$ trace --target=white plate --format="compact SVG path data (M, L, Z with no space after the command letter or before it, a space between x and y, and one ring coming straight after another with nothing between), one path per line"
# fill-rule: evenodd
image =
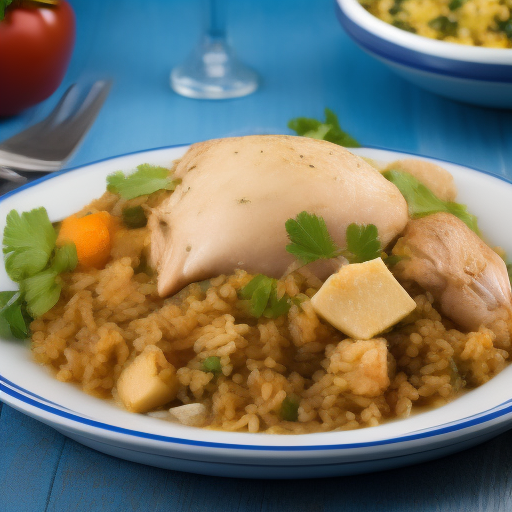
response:
M33 362L27 344L0 339L0 399L11 406L47 424L81 443L106 453L130 460L160 467L220 476L267 478L317 477L360 473L400 466L432 459L475 445L512 427L512 366L484 385L443 407L414 415L407 419L355 431L285 436L211 431L182 426L145 416L128 413L105 401L88 396L72 385L58 382L42 367ZM113 171L134 169L140 163L167 165L186 151L187 145L131 154L46 177L2 197L0 201L0 227L2 231L7 213L13 208L23 211L44 205L53 221L75 212L105 191L105 177ZM480 226L492 243L500 245L512 253L512 241L510 223L512 216L512 184L501 178L445 162L438 162L454 175L459 191L459 200L470 205L470 210L479 217ZM411 155L366 148L353 151L381 162L389 162ZM12 287L2 267L0 271L0 290Z

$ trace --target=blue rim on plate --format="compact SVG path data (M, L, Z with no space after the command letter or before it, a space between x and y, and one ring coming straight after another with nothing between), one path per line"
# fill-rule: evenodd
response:
M334 0L336 15L340 23L350 37L364 49L373 54L390 62L425 72L456 78L508 84L512 84L512 65L493 64L478 62L468 62L431 55L427 53L419 52L387 40L367 30L353 21L351 17L347 15L339 4L337 0ZM414 37L423 37L413 34L407 34ZM447 44L457 44L455 43L443 43Z
M296 446L278 446L209 442L165 436L114 426L85 417L74 411L46 399L11 382L0 374L0 393L7 395L18 401L35 408L81 425L134 437L174 444L223 449L284 452L332 450L344 450L388 445L434 437L461 431L512 414L512 398L486 411L452 422L438 425L434 427L398 437L391 438L375 441L341 444L306 445ZM22 191L66 173L72 172L94 164L127 156L155 151L174 149L188 146L188 143L132 152L99 160L86 165L79 166L50 174L32 182L26 184L0 197L0 202ZM477 172L497 178L511 185L512 181L502 176L486 171L464 166ZM395 151L400 153L423 158L430 158L419 154L400 151ZM374 146L366 146L360 149L374 149L384 151L394 151ZM437 162L460 165L452 162L435 158Z

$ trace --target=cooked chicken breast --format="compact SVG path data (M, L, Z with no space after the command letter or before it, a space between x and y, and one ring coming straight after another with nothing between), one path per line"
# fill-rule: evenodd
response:
M158 292L162 296L174 293L189 283L242 268L250 272L280 277L295 259L285 249L288 242L285 222L304 210L323 217L337 245L344 247L346 227L351 223L376 224L382 245L386 245L400 234L408 221L407 204L397 188L363 160L341 147L328 142L294 136L268 135L213 140L193 145L180 161L174 174L183 180L171 196L150 215L149 224L152 233L150 263L158 272ZM335 267L314 262L314 272L324 278L335 271Z
M393 254L405 257L393 269L394 274L404 282L413 281L432 294L439 303L444 314L465 329L476 330L482 325L489 327L497 334L497 346L508 347L510 343L511 289L505 262L457 217L446 213L437 213L420 219L410 221L404 233L393 249Z

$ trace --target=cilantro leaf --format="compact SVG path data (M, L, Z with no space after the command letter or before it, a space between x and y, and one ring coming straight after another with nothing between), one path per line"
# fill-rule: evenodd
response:
M383 176L397 186L408 204L409 214L412 218L417 218L440 212L450 213L462 220L468 227L478 234L479 232L476 216L469 213L465 205L454 202L444 201L439 198L428 188L413 176L403 171L395 170L384 171Z
M263 316L267 318L276 318L282 315L287 314L291 306L289 298L286 294L279 300L277 296L277 280L261 274L258 274L244 287L240 291L240 297L248 302L249 313L256 318Z
M29 337L29 329L27 325L29 320L24 313L21 295L18 291L5 291L0 293L0 332L8 335L9 331L15 337L19 339L25 339Z
M34 318L40 317L54 306L58 302L61 291L61 284L57 282L57 277L58 273L54 270L50 268L26 279L21 283L20 288L27 305L27 309L30 315Z
M286 230L291 243L286 246L286 250L293 255L303 263L307 264L319 259L329 259L339 256L339 250L328 232L324 219L313 214L303 211L297 215L296 219L288 219L285 224Z
M51 269L58 274L65 272L74 270L78 263L77 251L74 243L70 243L58 248L57 249L51 265Z
M123 199L132 199L139 196L148 195L161 189L170 190L174 190L178 182L171 177L168 169L159 166L155 166L148 164L142 164L137 167L137 171L127 176L121 171L117 171L107 177L107 190L113 193L119 194Z
M3 237L3 251L5 255L5 266L7 273L12 280L18 282L25 278L33 275L45 268L55 246L57 235L49 219L45 208L37 208L28 212L24 212L20 215L16 210L11 210L7 216Z
M5 9L14 1L12 0L0 0L0 20L1 22L4 18L5 14Z
M381 244L378 235L378 231L376 226L372 224L366 225L360 225L353 223L347 227L346 234L347 250L343 253L351 263L359 263L372 260L379 257L381 253Z
M360 147L360 144L352 137L341 129L337 116L332 110L325 108L325 120L324 122L311 118L307 118L301 117L290 120L288 126L291 130L295 131L298 135L331 142L346 147Z

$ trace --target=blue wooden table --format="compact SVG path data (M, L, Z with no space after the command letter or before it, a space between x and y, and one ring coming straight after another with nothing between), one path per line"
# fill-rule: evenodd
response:
M59 91L46 102L11 119L0 120L0 141L45 117L69 83L87 84L99 78L111 77L115 84L102 112L69 167L128 152L219 137L257 133L287 133L287 120L300 115L319 117L327 105L338 113L342 126L364 144L423 154L483 169L512 178L512 112L477 108L441 99L404 82L360 50L344 35L335 18L332 0L232 0L229 9L229 32L240 56L263 76L261 88L253 95L242 99L212 102L186 99L172 93L168 85L169 70L183 59L200 36L200 0L70 0L77 14L77 43L69 71ZM167 511L362 511L431 511L482 510L503 511L512 509L512 432L465 452L427 464L369 475L306 481L248 481L199 476L141 466L100 454L68 439L0 402L0 512L75 511Z

